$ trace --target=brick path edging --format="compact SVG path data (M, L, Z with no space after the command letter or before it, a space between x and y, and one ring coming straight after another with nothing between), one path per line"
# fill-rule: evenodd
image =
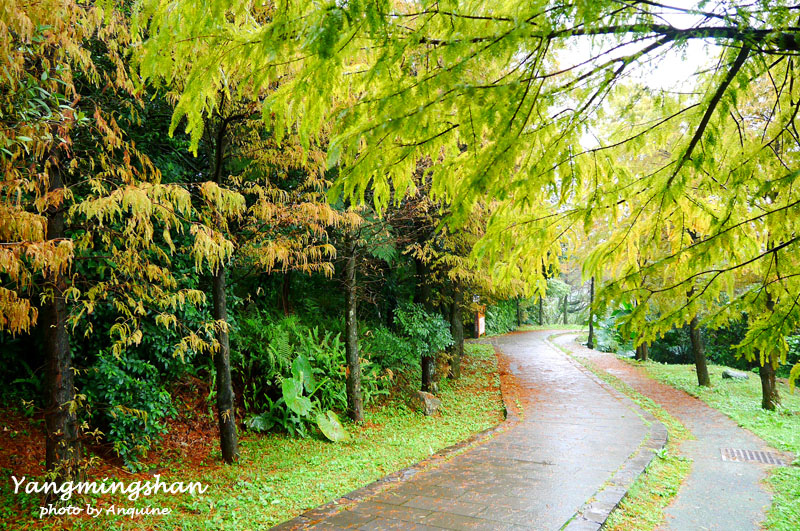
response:
M380 493L414 477L419 472L434 468L470 447L475 446L510 428L519 421L516 405L510 402L510 394L503 391L503 379L501 378L500 392L505 412L505 419L496 426L473 435L465 440L440 450L431 456L405 468L385 476L363 487L354 490L337 499L311 509L292 519L272 527L272 531L291 531L303 529L358 503L373 497ZM485 341L474 341L480 343L490 343ZM492 345L495 349L497 356L497 348Z
M566 531L595 531L601 529L610 516L618 507L635 481L647 468L655 457L657 452L664 448L668 440L668 432L665 426L649 412L643 409L631 399L601 379L569 354L570 361L615 397L629 404L649 425L648 435L639 447L612 476L573 516L562 529ZM573 331L548 337L546 341L554 348L561 350L550 339L555 336L561 336L575 333Z

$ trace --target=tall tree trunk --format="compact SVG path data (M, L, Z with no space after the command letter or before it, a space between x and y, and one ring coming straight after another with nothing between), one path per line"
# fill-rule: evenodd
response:
M431 297L432 289L428 278L430 271L428 265L424 263L421 259L415 258L416 275L415 298L415 302L422 304L427 310L432 311ZM432 391L433 385L435 362L434 356L421 356L421 390L428 392Z
M518 328L522 326L522 315L520 305L520 297L516 297L516 312L517 326Z
M217 390L217 407L219 420L220 438L220 443L223 460L229 464L235 462L238 458L238 441L235 417L235 400L232 384L230 361L230 352L229 335L227 330L220 330L217 334L219 349L215 354L215 359ZM228 324L226 293L226 266L221 262L214 275L212 288L213 302L213 316L215 320ZM216 129L213 157L212 178L214 182L221 185L226 144L226 130L227 122L221 117ZM220 113L225 101L223 96L220 105Z
M215 359L217 391L217 408L219 420L220 442L223 460L229 464L235 462L238 458L238 442L235 418L234 395L231 376L229 335L227 330L220 330L217 334L219 349L215 354ZM228 323L226 304L226 267L220 264L213 278L213 316L215 320Z
M67 314L67 305L63 294L67 286L63 276L57 275L52 280L48 288L53 291L41 307L39 327L42 332L44 355L46 362L46 394L45 398L46 452L46 469L53 474L56 483L72 480L78 474L81 449L78 433L77 415L74 408L75 400L72 359L69 336L66 328ZM47 238L51 240L64 238L64 220L63 205L49 207L47 211ZM59 170L55 167L50 167L50 192L63 188L63 184Z
M463 291L458 283L454 285L453 298L453 302L450 313L450 328L454 343L451 350L452 354L452 359L450 372L453 378L459 378L461 374L461 362L464 350L464 338L463 315L462 316Z
M709 387L711 384L708 370L698 323L698 317L695 315L691 320L689 324L689 332L692 350L695 363L697 376L699 385Z
M568 324L568 295L565 295L563 301L563 324L566 325Z
M538 323L541 327L542 326L544 325L544 321L543 302L543 297L541 296L539 297L538 306Z
M346 390L348 409L348 415L356 422L363 422L364 418L361 388L361 373L359 356L357 312L356 281L356 255L355 242L349 234L345 236L345 265L346 329L346 361L347 365Z
M435 364L435 360L434 356L421 356L421 374L422 374L421 391L432 392L433 386Z
M594 304L594 277L591 277L590 282L590 292L589 315L589 324L588 322L589 329L587 342L587 346L590 350L594 348L594 330L593 326L594 310L593 306Z
M636 354L635 359L641 361L647 361L649 357L649 343L644 343L636 348Z
M759 373L762 386L762 408L770 411L774 411L780 402L779 392L776 383L775 371L777 366L777 361L771 353L767 353L764 364L759 369ZM766 292L766 307L769 312L774 312L774 301L770 293Z
M419 258L415 258L416 280L414 301L421 304L429 311L433 311L432 296L432 286L429 279L430 273L430 269L429 265Z
M281 308L285 316L289 316L291 313L290 297L291 277L291 271L287 270L283 276L281 288Z
M780 402L780 398L776 382L775 368L772 361L771 356L769 356L763 365L759 367L759 373L761 381L762 391L762 408L770 411L774 411Z

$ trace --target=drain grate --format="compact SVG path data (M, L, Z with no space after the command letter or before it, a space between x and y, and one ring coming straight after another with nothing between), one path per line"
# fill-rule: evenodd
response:
M769 452L738 449L726 448L721 448L721 456L723 461L744 462L756 462L781 466L786 466L785 462L779 455Z

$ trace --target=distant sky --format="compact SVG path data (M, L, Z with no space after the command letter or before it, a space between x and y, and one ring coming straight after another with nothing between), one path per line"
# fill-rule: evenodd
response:
M673 49L656 57L652 63L631 65L625 73L629 82L640 83L653 89L680 92L696 92L696 73L715 66L719 56L720 48L713 43L693 40L679 50ZM591 38L575 38L572 48L558 54L562 68L586 61L609 47L610 40L592 45ZM699 24L713 25L714 22L704 21L702 17L663 10L663 22L681 29L686 29ZM603 60L630 54L651 44L653 39L642 43L632 44L604 57ZM585 149L596 147L600 140L595 136L600 132L589 130L581 140L581 146ZM664 4L685 9L694 8L698 2L692 0L664 0ZM717 2L710 2L703 10L712 11Z
M694 74L700 70L714 66L719 50L716 45L692 40L681 50L673 50L663 55L653 64L633 66L627 73L631 79L655 89L690 91L694 85ZM573 48L560 54L563 65L579 63L586 60L603 48L597 46L593 49L589 38L576 39ZM681 29L689 28L701 22L701 17L664 10L663 17L665 22ZM693 0L665 0L664 4L685 9L695 7L697 2ZM649 45L652 41L641 44L634 44L620 50L615 56L628 54ZM714 2L704 8L710 10Z

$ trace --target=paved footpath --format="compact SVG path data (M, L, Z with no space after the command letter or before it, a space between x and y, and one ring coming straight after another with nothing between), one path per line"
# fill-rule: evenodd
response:
M647 441L653 424L644 421L638 408L629 400L610 390L574 361L544 341L551 332L532 332L499 337L493 342L504 354L507 367L516 377L524 412L521 419L479 445L446 461L438 467L422 471L371 498L359 501L332 515L322 512L323 519L305 516L278 527L285 529L416 529L559 530L578 512L587 515L585 503L602 489L616 488L618 492L609 492L613 506L625 490L610 479L626 475L632 456L641 455L642 441ZM571 522L571 528L596 529L600 526L580 516Z
M615 376L661 405L665 410L680 421L697 439L682 442L679 452L693 460L692 467L675 500L665 511L667 521L658 529L679 531L694 530L714 530L735 531L758 530L765 517L764 510L770 506L771 498L764 481L772 465L722 461L721 448L729 448L776 453L791 463L792 457L770 447L761 439L739 426L727 416L684 392L658 382L646 376L643 370L626 363L612 355L588 349L576 343L574 334L558 336L554 341L580 356L587 358L596 366Z

